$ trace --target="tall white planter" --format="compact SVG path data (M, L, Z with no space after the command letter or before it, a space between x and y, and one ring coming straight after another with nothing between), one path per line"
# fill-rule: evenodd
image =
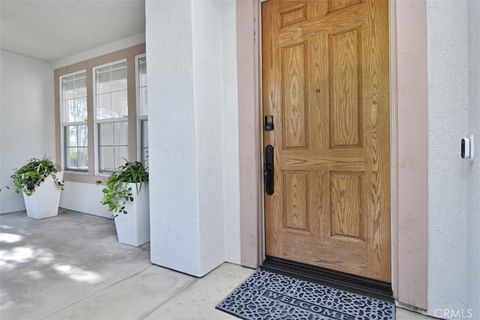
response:
M41 219L59 215L58 214L58 211L60 199L61 191L55 184L52 176L50 175L38 186L35 189L31 196L29 196L23 193L24 200L28 217L35 219ZM57 178L61 181L63 177L63 171L56 174Z
M135 246L139 246L150 241L150 231L149 208L149 193L148 184L141 187L141 189L137 193L136 184L132 183L127 185L131 187L134 200L133 202L130 201L126 203L125 210L129 213L125 214L120 212L116 218L115 216L115 223L119 242L125 244Z

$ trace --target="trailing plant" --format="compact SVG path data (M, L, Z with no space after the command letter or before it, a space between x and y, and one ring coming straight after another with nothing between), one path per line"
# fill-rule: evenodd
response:
M50 158L44 157L42 159L36 158L30 159L25 165L18 169L14 169L14 172L11 176L16 192L19 193L22 191L28 196L32 195L36 188L42 184L48 176L52 176L54 182L57 188L63 190L64 183L57 177L57 173L60 171L60 167L53 162Z
M136 185L137 192L141 190L142 186L149 181L148 169L143 162L136 161L134 162L127 162L110 175L106 181L97 181L97 184L102 184L103 182L105 186L102 190L104 197L101 203L107 206L109 211L111 211L114 218L121 213L126 214L128 213L125 208L127 202L134 201L132 189L128 184L131 183L135 183Z

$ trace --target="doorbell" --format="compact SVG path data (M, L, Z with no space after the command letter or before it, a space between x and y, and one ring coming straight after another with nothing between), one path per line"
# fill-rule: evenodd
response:
M461 157L462 159L466 159L473 160L474 158L474 137L472 134L471 136L467 138L465 137L461 139Z

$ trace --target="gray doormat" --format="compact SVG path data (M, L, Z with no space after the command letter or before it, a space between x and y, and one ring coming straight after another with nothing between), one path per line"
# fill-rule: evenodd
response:
M246 320L328 320L332 319L341 320L391 320L395 319L393 304L385 301L352 293L338 289L258 269L229 295L217 305L217 309Z

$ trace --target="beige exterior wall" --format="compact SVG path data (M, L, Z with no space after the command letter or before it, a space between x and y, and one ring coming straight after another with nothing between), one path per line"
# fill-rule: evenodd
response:
M392 127L397 129L391 134L397 137L396 158L392 160L394 167L392 174L397 182L396 188L396 194L392 194L392 207L396 212L396 221L393 221L396 250L395 281L395 296L399 302L421 309L427 309L427 272L428 240L428 129L427 71L426 22L425 1L407 1L402 0L394 2L395 17L392 36L396 47L391 53L393 64L396 68L396 76L393 80L393 91L396 95L396 115L397 121Z
M254 38L254 34L258 34L258 17L259 7L256 0L237 1L237 48L239 128L240 188L240 215L241 237L241 263L246 266L256 267L263 261L262 257L263 253L260 249L263 243L260 219L262 211L261 164L260 114L259 87L259 51L258 42Z

